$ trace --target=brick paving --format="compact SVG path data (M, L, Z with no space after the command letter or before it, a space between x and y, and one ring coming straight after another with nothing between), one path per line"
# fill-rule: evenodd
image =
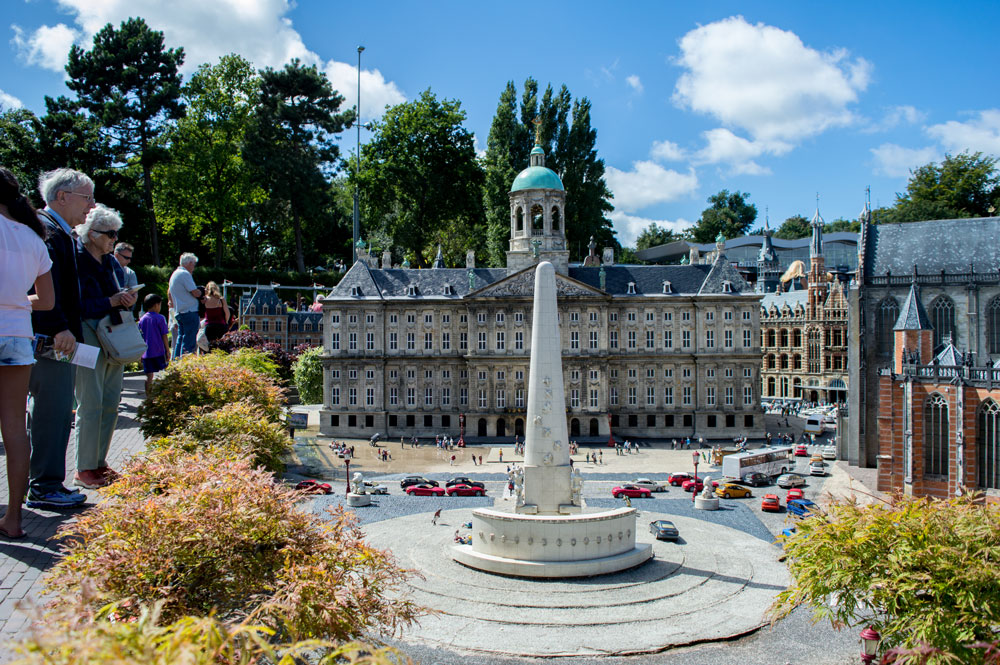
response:
M14 606L20 601L37 604L42 596L42 578L45 572L57 560L59 548L53 537L60 525L73 518L81 509L56 511L24 508L23 528L28 535L22 540L0 539L0 646L0 663L7 663L16 656L6 645L18 636L28 622L28 617ZM109 463L112 468L120 469L125 461L144 449L144 441L135 418L137 406L142 402L144 376L125 377L118 426L110 448ZM70 488L75 466L75 446L71 435L66 464L67 471L66 486ZM6 506L8 500L7 491L6 464L0 462L0 503ZM97 499L97 492L82 490L89 496L86 505L92 505Z

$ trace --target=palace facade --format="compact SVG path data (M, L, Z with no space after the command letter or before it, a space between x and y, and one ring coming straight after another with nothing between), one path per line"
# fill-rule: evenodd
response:
M531 165L517 176L511 188L510 244L506 268L477 268L471 251L463 268L445 268L440 253L431 270L394 269L385 254L380 268L364 254L323 302L324 402L321 412L321 433L336 437L457 435L464 421L464 437L523 437L529 368L534 268L543 259L556 267L568 428L572 438L694 437L715 439L763 435L763 420L760 404L760 298L726 259L720 241L716 258L711 264L671 266L616 265L610 248L597 257L594 242L583 265L570 265L565 236L565 192L557 174L544 166L544 151L537 143L531 154Z

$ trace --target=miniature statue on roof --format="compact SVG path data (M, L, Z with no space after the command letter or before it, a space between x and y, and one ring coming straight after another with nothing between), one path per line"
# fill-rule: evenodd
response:
M595 267L601 264L599 257L596 254L596 247L597 245L592 235L588 244L589 255L584 259L583 266L586 267Z

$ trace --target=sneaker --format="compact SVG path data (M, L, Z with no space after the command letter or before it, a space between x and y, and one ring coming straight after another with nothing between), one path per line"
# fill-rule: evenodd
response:
M77 507L84 503L87 497L84 494L61 488L60 490L44 493L38 493L33 490L28 490L26 506L30 508L72 508Z
M76 472L74 476L73 485L79 487L86 489L98 489L108 484L108 482L98 470L85 470Z

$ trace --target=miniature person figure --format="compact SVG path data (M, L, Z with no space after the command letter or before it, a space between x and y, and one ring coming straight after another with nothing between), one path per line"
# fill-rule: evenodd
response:
M432 525L436 526L437 522L437 521L441 515L442 509L439 508L434 514L432 518Z
M581 506L582 504L582 497L583 481L579 468L574 468L571 477L572 501L574 505Z

